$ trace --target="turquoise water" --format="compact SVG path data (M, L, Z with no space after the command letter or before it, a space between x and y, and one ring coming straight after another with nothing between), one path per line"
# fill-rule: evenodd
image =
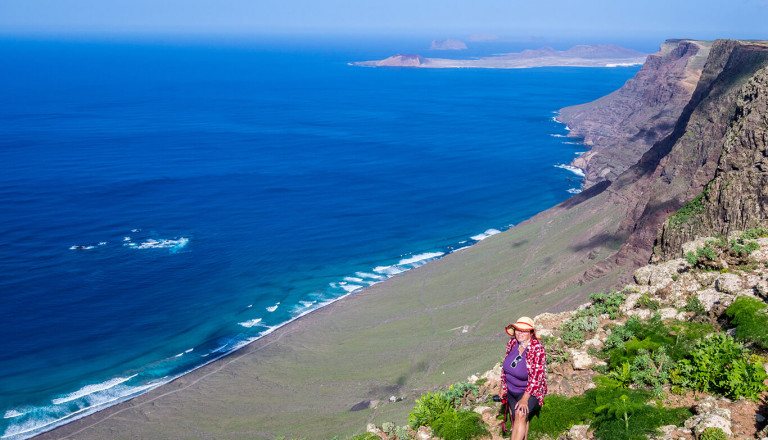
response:
M0 289L4 294L0 330L6 337L0 355L0 437L22 439L148 390L245 344L329 302L501 231L578 192L580 176L556 166L569 163L584 147L564 137L566 128L552 120L558 108L595 99L621 86L639 68L488 70L373 69L348 66L349 61L381 58L396 53L402 42L356 44L346 42L309 46L290 42L210 43L150 43L1 40L0 45L0 165Z

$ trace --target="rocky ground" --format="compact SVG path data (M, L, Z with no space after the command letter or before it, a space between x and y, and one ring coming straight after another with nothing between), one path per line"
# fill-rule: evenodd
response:
M749 255L754 261L750 268L730 268L724 260L725 269L717 271L704 271L692 268L688 261L682 258L642 267L634 273L634 284L624 287L628 294L622 308L622 316L614 320L602 314L599 330L579 347L570 349L566 359L560 362L550 354L547 378L550 394L577 396L596 386L591 379L598 374L592 368L605 362L593 355L610 333L610 324L622 325L630 317L649 318L657 311L665 319L708 321L718 326L726 308L739 296L746 295L768 300L768 237L756 240L761 248ZM724 398L691 391L681 395L670 393L668 388L664 394L664 404L669 407L689 406L695 414L680 427L670 426L662 427L657 440L682 440L697 439L706 427L719 427L732 439L768 439L768 392L764 393L758 402L742 399L734 401ZM470 383L481 383L479 396L466 396L462 406L481 414L491 433L491 440L500 439L499 404L492 401L491 396L500 393L501 365L497 364L492 370L467 378ZM545 313L534 317L539 336L559 337L561 324L574 314L576 310L557 314ZM593 438L588 426L579 425L560 436L558 440L579 440ZM690 296L697 297L707 311L703 314L683 310ZM429 440L432 436L428 427L423 427L418 431L410 430L410 435L420 440ZM657 310L640 307L638 301L643 296L660 303ZM700 239L683 245L683 253L702 246L708 239ZM366 429L386 440L393 440L379 427L370 424Z

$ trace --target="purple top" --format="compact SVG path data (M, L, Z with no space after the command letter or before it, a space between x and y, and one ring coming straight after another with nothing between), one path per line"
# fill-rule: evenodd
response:
M527 387L528 381L528 374L526 360L524 353L520 353L521 359L516 363L515 368L511 367L512 362L518 357L517 349L509 353L502 364L504 375L507 386L508 392L515 393L524 393Z

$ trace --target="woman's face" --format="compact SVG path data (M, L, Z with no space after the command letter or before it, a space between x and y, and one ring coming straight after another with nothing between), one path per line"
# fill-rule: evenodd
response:
M517 341L522 344L527 342L530 341L531 337L532 331L524 331L515 329L514 333Z

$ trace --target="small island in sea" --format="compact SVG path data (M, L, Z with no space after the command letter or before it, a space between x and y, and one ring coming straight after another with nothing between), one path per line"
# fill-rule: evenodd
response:
M642 65L648 54L614 45L577 45L565 51L560 51L547 46L534 50L527 50L517 53L507 53L493 56L468 59L425 58L418 54L399 54L380 60L352 62L351 65L366 67L407 67L430 68L497 68L504 69L561 66L580 67L610 67Z
M446 39L444 40L433 40L431 43L430 50L464 50L468 49L467 45L463 41L452 39Z

